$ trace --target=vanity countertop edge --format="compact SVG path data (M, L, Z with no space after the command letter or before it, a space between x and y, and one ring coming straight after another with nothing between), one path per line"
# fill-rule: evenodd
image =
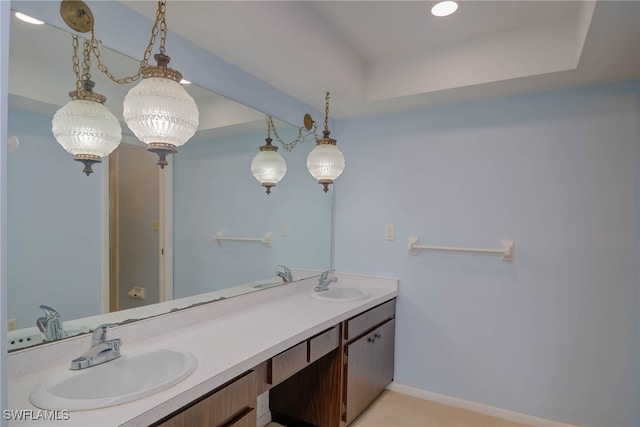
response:
M261 291L260 301L253 299L238 307L238 300L219 301L203 309L215 310L221 304L231 303L237 305L234 311L169 332L134 341L124 341L122 349L124 355L128 348L159 347L186 351L194 355L198 361L197 369L186 379L174 386L148 397L119 405L93 410L71 412L68 421L53 421L50 425L79 426L124 426L128 427L145 426L159 420L292 346L309 338L324 330L398 296L398 280L350 274L337 273L338 282L332 286L346 286L365 289L372 294L367 298L356 301L319 301L309 295L317 281L317 277L279 287L287 289L288 293L270 289ZM55 370L64 369L68 363L14 377L8 380L9 410L39 410L28 401L31 390L44 378ZM160 316L145 320L160 328L170 317ZM42 421L9 421L10 426L42 425ZM118 338L118 331L114 331L113 337ZM26 351L21 357L30 357Z

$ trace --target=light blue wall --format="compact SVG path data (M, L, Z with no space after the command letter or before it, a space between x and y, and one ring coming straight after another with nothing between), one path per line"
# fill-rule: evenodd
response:
M347 159L347 167L336 188L335 257L337 270L400 278L395 381L405 385L549 419L582 425L630 426L639 424L639 348L638 207L639 92L637 82L526 95L340 122L334 133ZM498 248L502 239L514 239L517 245L516 263L505 263L497 256L421 253L416 257L407 255L407 236L418 236L422 244ZM384 240L385 224L397 225L397 241Z
M100 170L104 165L94 165L95 173L88 177L81 172L82 166L56 142L51 132L51 117L13 109L9 113L8 135L17 135L21 144L17 152L9 154L7 162L7 212L8 302L7 318L16 318L18 328L35 327L35 319L43 313L38 307L41 303L50 305L61 313L63 320L93 316L101 311L101 203Z
M266 136L266 131L246 133L230 137L196 138L187 143L174 158L174 278L176 298L187 296L247 282L273 277L278 263L294 268L323 270L329 268L331 248L331 215L332 195L323 193L321 188L306 170L306 158L316 142L301 143L290 153L280 150L287 163L287 173L269 196L250 172L250 164ZM273 248L266 248L258 243L244 243L228 242L218 245L212 236L221 229L228 237L260 237L270 230L273 236ZM293 140L296 134L277 129L286 142ZM280 235L282 224L287 224L289 229L287 238Z

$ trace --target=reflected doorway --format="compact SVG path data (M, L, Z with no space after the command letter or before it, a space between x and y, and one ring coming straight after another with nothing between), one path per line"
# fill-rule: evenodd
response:
M156 165L157 157L154 153L146 151L145 147L122 143L109 157L108 165L109 224L109 312L117 311L157 303L164 300L161 283L164 233L162 209L163 191L163 171Z

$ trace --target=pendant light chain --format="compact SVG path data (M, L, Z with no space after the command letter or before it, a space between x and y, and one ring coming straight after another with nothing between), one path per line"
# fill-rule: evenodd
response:
M273 124L272 117L268 115L266 117L268 133L267 135L267 139L271 139L271 130L274 129L274 133L275 133L275 129Z
M316 131L317 127L317 123L313 122L312 128L305 133L303 131L304 127L300 127L298 130L298 134L293 141L288 143L282 140L282 139L277 132L271 116L268 116L267 121L268 127L273 133L275 138L285 151L291 152L296 145L300 142L307 142L311 136L313 141L317 136Z
M160 45L159 49L161 54L164 54L167 34L167 28L165 15L166 5L166 0L160 0L158 3L158 8L156 12L156 18L152 28L149 42L146 48L138 70L134 75L121 78L117 78L108 70L106 66L101 60L99 48L100 42L95 38L94 27L91 28L91 42L92 50L97 60L99 70L103 72L109 79L119 84L126 84L131 83L139 79L144 69L148 64L152 49L155 44L158 33L160 33Z
M325 101L326 99L325 110L325 119L324 123L325 131L328 131L328 123L329 109L329 105L330 93L328 92L327 91Z
M90 67L91 65L90 60L90 41L85 40L83 44L83 53L82 74L82 78L81 76L82 81L91 80Z
M77 35L72 34L72 41L73 53L72 58L73 66L73 70L76 77L76 92L79 96L83 89L80 72L79 58L77 53L79 45L79 40Z

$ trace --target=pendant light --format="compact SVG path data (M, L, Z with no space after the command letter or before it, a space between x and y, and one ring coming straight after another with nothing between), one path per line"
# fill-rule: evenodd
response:
M328 91L326 94L325 115L323 137L315 139L317 144L308 156L307 161L307 168L310 173L323 187L324 193L328 192L330 185L338 178L345 168L345 160L343 154L336 146L337 140L330 138L330 132L328 128L329 102L330 95Z
M286 164L285 160L281 155L277 153L278 147L272 145L271 132L274 128L271 116L266 117L268 132L265 145L260 146L260 151L253 159L251 163L251 171L253 175L266 189L267 194L271 194L271 188L276 186L277 183L283 178L286 173Z
M166 156L177 152L177 147L182 146L195 134L199 124L199 113L196 103L180 83L183 75L178 71L167 67L171 59L165 53L165 47L167 30L165 14L166 0L160 0L158 4L156 19L152 32L152 41L160 30L161 37L160 53L153 56L158 65L154 66L145 66L142 70L143 80L129 91L124 100L123 104L124 110L123 114L125 122L138 139L148 145L147 150L158 154L159 158L158 165L162 168L167 165Z
M89 42L85 40L83 52L83 72L81 77L77 53L78 47L78 37L73 34L73 66L76 77L76 90L68 94L73 99L57 111L52 119L52 132L57 142L68 152L74 155L76 160L84 164L83 172L88 176L93 172L92 165L101 162L101 158L110 154L119 144L121 140L121 129L120 124L114 115L103 105L107 98L99 93L93 92L94 82L90 80Z
M146 48L137 73L130 77L115 78L101 61L99 49L100 43L95 37L93 15L86 4L77 0L62 0L61 5L61 14L66 23L73 29L80 32L91 32L91 47L100 69L104 73L113 81L120 84L131 83L142 77L142 81L128 92L123 103L123 114L125 122L138 139L148 145L147 150L159 155L158 165L162 168L168 164L166 156L177 152L177 148L185 143L195 134L199 124L199 114L197 106L193 99L180 84L183 75L178 71L168 67L170 59L165 53L166 36L168 32L165 13L166 9L166 0L159 1L149 43ZM147 65L158 34L160 35L159 53L154 55L157 65Z

